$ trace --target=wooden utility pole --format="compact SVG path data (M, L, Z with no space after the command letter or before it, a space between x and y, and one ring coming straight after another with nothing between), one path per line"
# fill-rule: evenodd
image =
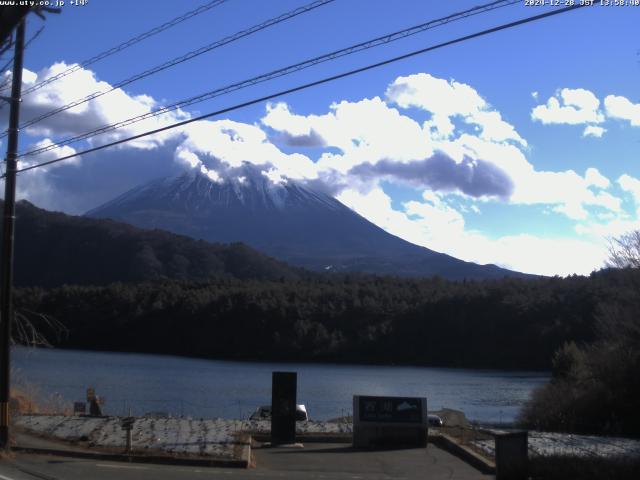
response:
M6 99L10 104L10 111L7 146L2 240L2 247L0 253L0 402L0 449L9 449L10 358L11 336L11 329L13 318L12 291L13 279L15 206L17 158L19 130L19 119L21 96L25 26L24 19L17 25L13 70L11 97Z

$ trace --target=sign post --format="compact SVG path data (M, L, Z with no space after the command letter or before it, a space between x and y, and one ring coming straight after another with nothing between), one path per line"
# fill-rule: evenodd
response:
M297 372L273 372L272 377L271 429L271 441L272 445L284 445L296 443L296 418Z
M124 417L121 421L121 426L124 431L126 436L126 440L125 453L131 453L132 447L132 434L133 426L135 422L135 417Z

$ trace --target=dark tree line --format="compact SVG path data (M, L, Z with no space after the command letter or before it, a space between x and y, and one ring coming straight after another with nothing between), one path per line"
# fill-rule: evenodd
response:
M453 282L438 279L407 279L358 275L328 276L272 280L217 279L208 282L168 281L137 283L115 283L105 286L65 286L48 290L37 288L21 288L15 296L18 310L43 313L65 325L67 332L48 331L45 324L40 327L56 347L164 353L212 358L269 360L354 362L533 369L549 369L554 353L567 342L586 343L596 340L598 314L601 303L617 298L621 272L611 270L585 277L525 279L505 279L497 281Z
M628 268L617 272L612 277L613 295L602 297L598 303L593 327L594 339L587 342L573 340L565 343L552 357L552 379L548 384L536 391L522 413L522 422L528 427L541 429L585 433L603 433L613 435L627 435L640 437L640 413L638 406L640 390L640 279L637 269Z

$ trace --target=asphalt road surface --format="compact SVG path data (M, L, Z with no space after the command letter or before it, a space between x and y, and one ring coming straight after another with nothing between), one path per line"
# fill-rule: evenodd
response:
M249 469L233 469L122 463L40 455L16 454L14 459L0 461L0 480L114 480L166 480L228 478L234 480L306 479L367 480L413 479L430 480L448 479L459 480L485 480L495 478L489 475L484 475L458 458L432 445L425 449L374 451L353 451L349 445L337 444L307 444L304 449L282 448L254 449L253 456L256 466Z

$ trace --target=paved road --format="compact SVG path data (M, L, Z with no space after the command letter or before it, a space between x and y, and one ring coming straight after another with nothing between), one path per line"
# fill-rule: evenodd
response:
M337 444L307 444L304 449L254 449L256 467L249 470L117 463L37 455L18 454L14 460L0 460L0 480L114 480L173 480L227 478L234 480L315 480L326 479L349 480L363 479L380 480L410 480L414 479L431 480L447 479L460 480L488 480L494 478L482 474L457 458L432 445L425 449L368 452L352 450L349 445Z

